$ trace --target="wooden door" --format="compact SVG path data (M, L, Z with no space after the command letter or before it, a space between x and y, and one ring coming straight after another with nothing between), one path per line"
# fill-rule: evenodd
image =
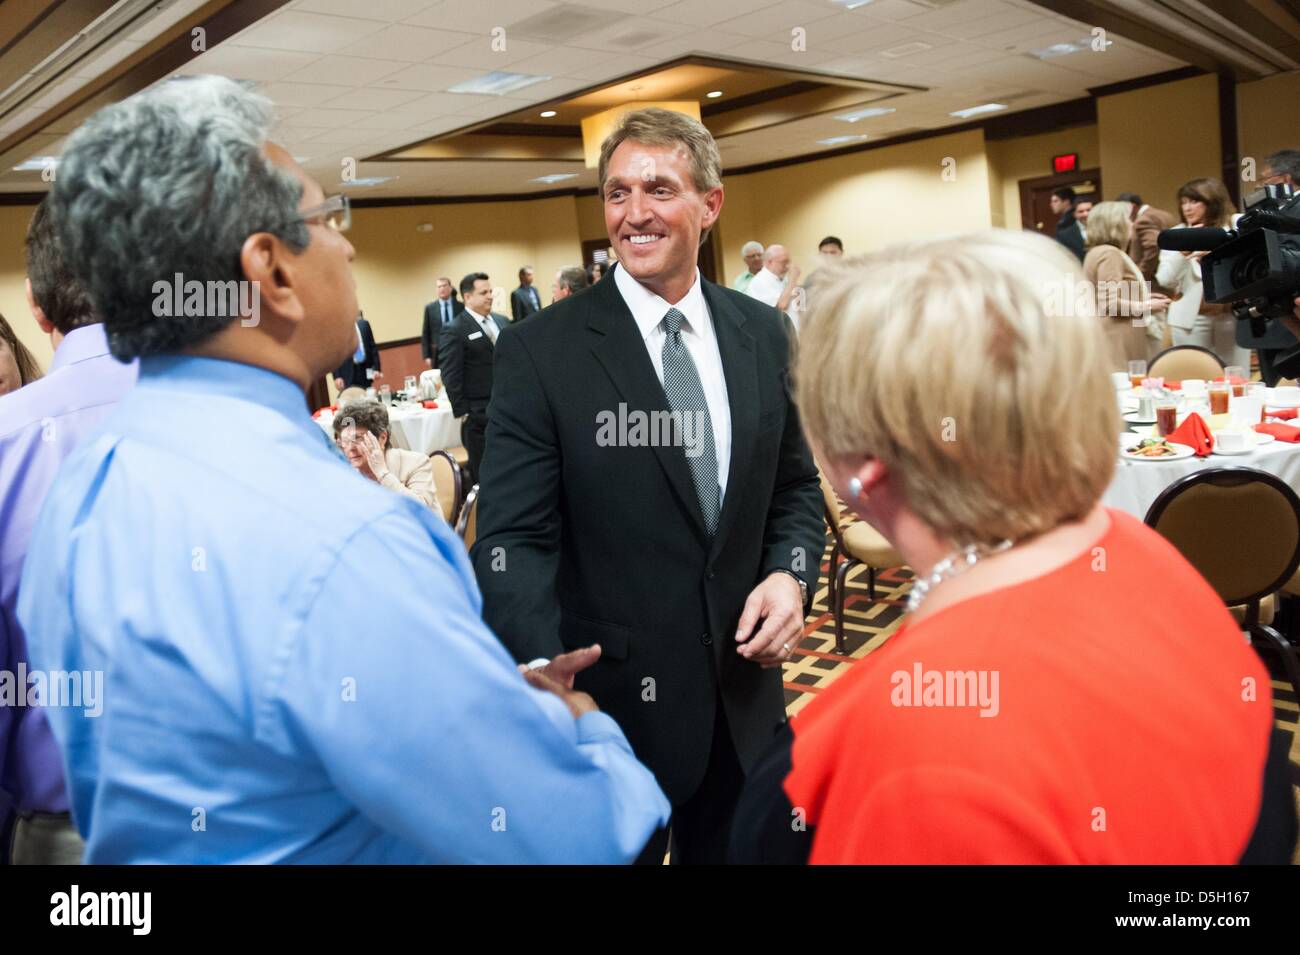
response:
M1087 198L1094 202L1100 202L1103 196L1100 169L1091 169L1019 181L1022 225L1025 229L1039 232L1049 237L1054 237L1056 224L1059 217L1051 211L1050 200L1053 191L1064 186L1069 186L1074 189L1078 198Z

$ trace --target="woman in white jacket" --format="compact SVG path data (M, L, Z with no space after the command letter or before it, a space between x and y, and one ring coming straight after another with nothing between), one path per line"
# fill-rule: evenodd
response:
M1214 351L1226 365L1238 365L1249 369L1250 351L1235 344L1235 321L1228 306L1205 303L1200 261L1205 253L1161 250L1155 282L1168 290L1173 300L1166 315L1174 345L1198 345ZM1230 228L1237 217L1230 197L1222 182L1213 178L1198 178L1185 183L1178 192L1183 227L1207 227Z

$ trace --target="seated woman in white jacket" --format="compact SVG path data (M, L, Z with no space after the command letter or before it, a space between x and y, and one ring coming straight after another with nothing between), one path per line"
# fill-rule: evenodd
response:
M366 399L349 401L345 407L341 406L333 421L335 439L354 468L363 476L393 491L415 499L441 516L442 511L436 495L432 463L428 457L417 452L394 448L389 445L389 419L387 409L378 401Z
M1249 369L1250 352L1235 343L1236 321L1227 305L1205 303L1200 259L1206 254L1161 250L1155 282L1169 291L1173 299L1167 314L1173 345L1197 345L1214 351L1226 365L1239 365ZM1213 178L1198 178L1185 183L1178 192L1183 227L1204 227L1231 228L1237 217L1230 197L1222 182Z

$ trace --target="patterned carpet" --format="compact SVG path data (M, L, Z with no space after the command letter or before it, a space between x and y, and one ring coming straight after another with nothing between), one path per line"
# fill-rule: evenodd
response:
M803 638L794 658L783 668L787 712L793 716L853 665L888 640L900 626L913 575L909 569L901 568L878 571L876 577L876 600L872 601L867 592L867 567L859 566L847 576L845 626L848 656L841 656L834 651L834 621L828 601L828 565L830 553L829 534L821 566L819 583ZM1300 705L1289 683L1282 678L1281 666L1275 655L1267 652L1262 656L1273 678L1272 687L1276 725L1291 734L1290 758L1297 803L1300 808L1300 734L1296 731L1300 718ZM1295 862L1300 865L1300 852L1298 848Z

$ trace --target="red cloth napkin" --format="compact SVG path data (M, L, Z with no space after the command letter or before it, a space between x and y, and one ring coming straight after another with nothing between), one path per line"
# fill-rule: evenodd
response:
M335 405L331 405L317 410L312 414L313 419L318 419L327 410L332 413L337 412L337 408Z
M422 403L423 407L427 409L436 409L438 406L436 400L423 400Z
M1291 408L1289 409L1279 409L1271 411L1266 410L1266 414L1271 417L1274 417L1286 420L1294 419L1297 415L1299 409Z
M1185 419L1183 423L1167 436L1165 440L1171 443L1181 444L1193 448L1197 456L1206 457L1213 451L1214 441L1211 431L1198 413L1193 412Z
M1259 433L1272 435L1279 440L1295 443L1300 441L1300 427L1276 423L1262 423L1254 426L1254 430Z

